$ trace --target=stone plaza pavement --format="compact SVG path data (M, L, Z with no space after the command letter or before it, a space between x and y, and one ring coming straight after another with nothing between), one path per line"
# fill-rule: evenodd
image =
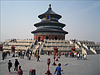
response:
M49 68L51 73L53 74L51 75L54 75L55 68L58 66L52 66L53 60L53 55L47 56L49 55L41 55L40 58L40 62L37 62L35 57L33 56L35 55L32 55L32 59L31 60L27 60L26 56L24 59L17 58L19 57L13 57L9 56L4 60L5 61L1 60L1 52L0 55L0 75L13 75L17 75L17 72L13 70L14 68L14 59L18 59L20 63L21 67L22 65L23 75L29 75L29 70L31 69L35 69L36 71L36 75L45 75L46 72L48 68L46 61L47 63L47 58L50 58L51 59L50 68ZM100 59L100 54L96 55L89 55L87 56L87 60L78 60L75 58L68 58L70 57L66 58L63 54L61 57L58 62L57 60L56 63L56 64L61 63L62 65L61 64L62 71L63 69L62 75L100 75L100 61L99 57ZM8 72L7 64L9 59L12 61L13 65L11 69L12 73L10 74ZM65 64L66 64L68 63L68 64L66 67Z

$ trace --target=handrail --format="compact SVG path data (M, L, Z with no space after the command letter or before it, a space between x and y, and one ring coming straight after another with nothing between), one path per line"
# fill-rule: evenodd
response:
M83 44L84 47L88 50L88 49L87 45Z
M84 48L80 48L82 49L82 54L87 54L86 50Z
M42 42L39 48L39 54L42 54L42 50L45 43L46 42Z

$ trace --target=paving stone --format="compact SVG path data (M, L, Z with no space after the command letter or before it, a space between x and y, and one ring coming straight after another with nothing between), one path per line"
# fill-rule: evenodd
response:
M29 70L31 69L35 69L36 71L36 75L45 75L45 72L46 74L48 68L47 63L47 58L50 58L51 59L50 68L49 66L50 71L52 74L53 75L56 67L58 66L52 66L53 62L54 62L53 57L53 55L47 56L49 55L40 55L40 62L37 62L36 57L35 59L34 55L32 55L32 59L31 60L27 60L26 55L24 59L20 59L19 57L11 57L12 55L11 53L11 56L6 56L8 57L4 60L5 61L1 60L3 58L0 58L0 71L0 75L17 75L17 73L18 72L14 71L14 60L17 59L18 59L19 62L22 67L23 73L23 75L29 75ZM63 75L99 75L100 73L100 67L99 69L100 65L100 59L99 61L100 54L96 55L87 55L87 60L77 60L77 58L68 58L70 57L66 58L63 54L61 57L62 58L58 59L60 60L55 62L56 64L61 63L61 67L63 71L62 74ZM13 64L11 65L13 65L11 69L11 72L13 73L9 74L8 71L8 60L11 60ZM65 64L66 64L68 63L68 64L66 67ZM0 57L1 57L1 53L0 52Z

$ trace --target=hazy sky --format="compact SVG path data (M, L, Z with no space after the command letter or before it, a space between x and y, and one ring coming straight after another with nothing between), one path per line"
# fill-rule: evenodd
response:
M0 30L1 36L1 40L2 42L6 40L4 39L14 39L12 38L19 39L27 39L27 38L31 39L32 38L33 40L34 35L30 33L37 28L33 26L35 25L34 24L39 22L42 21L38 18L38 14L39 15L47 11L49 6L49 4L51 4L52 10L56 13L62 15L62 18L58 21L67 25L63 28L64 30L69 32L70 33L66 35L66 40L72 39L85 40L93 41L98 42L100 41L100 1L69 1L63 0L65 1L1 1L1 26Z

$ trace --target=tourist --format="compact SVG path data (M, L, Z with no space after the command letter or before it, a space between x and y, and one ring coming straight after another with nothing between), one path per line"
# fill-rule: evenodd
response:
M9 55L10 57L10 53L9 51Z
M74 53L72 51L71 53L71 57L74 57Z
M82 53L80 53L80 58L82 61Z
M37 56L37 63L39 61L40 62L39 58L41 57L38 55Z
M87 56L88 55L84 54L84 60L87 60Z
M7 57L7 52L5 52L5 57Z
M57 70L57 75L61 75L61 71L64 71L60 69L62 68L60 66L62 65L59 63L55 70L54 75L55 75L55 74Z
M34 57L36 57L36 51L34 54Z
M71 52L69 52L69 56L71 57Z
M65 58L66 56L66 51L65 53Z
M14 67L15 65L14 72L15 70L18 71L18 67L19 63L17 59L15 59L15 62Z
M68 52L65 52L65 57L68 57Z
M18 57L20 57L20 52L18 52Z
M15 54L13 54L12 57L15 57Z
M68 53L67 51L66 54L67 58L69 54Z
M82 57L83 57L84 60L84 53Z
M76 51L74 54L74 57L76 57Z
M78 53L77 56L77 61L80 57L80 53Z
M30 51L30 55L32 56L32 51Z
M22 54L24 60L24 51Z
M4 58L6 58L6 54L7 53L3 52Z
M26 53L27 57L28 60L29 58L29 53Z
M34 52L33 53L34 55Z
M22 71L21 66L19 66L18 73L18 75L23 75L23 69Z
M8 68L9 72L7 73L11 73L10 69L12 66L11 60L9 60L8 64Z
M36 60L37 58L37 52L36 54Z
M31 58L31 54L29 54L29 61Z
M48 56L50 54L49 50L48 52Z
M3 51L2 55L2 59L3 61L5 56Z
M21 57L19 58L22 58L22 53L21 51L20 54Z

